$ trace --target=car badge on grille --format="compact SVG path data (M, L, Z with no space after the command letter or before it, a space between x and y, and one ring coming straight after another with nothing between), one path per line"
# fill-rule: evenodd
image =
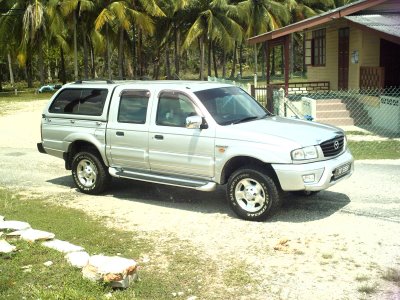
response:
M339 146L339 141L335 141L334 144L334 149L337 150L338 150L340 145Z

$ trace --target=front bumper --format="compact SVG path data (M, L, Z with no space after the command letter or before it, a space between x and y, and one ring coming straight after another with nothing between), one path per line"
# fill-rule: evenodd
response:
M354 170L354 160L349 150L346 150L344 153L337 157L328 160L311 163L301 164L274 164L272 165L277 175L283 191L297 191L301 190L312 191L318 191L326 189L344 179L350 177ZM345 164L350 164L350 170L343 175L334 177L334 173L339 167L347 165ZM307 176L308 175L314 175L315 179L313 182L304 182L303 176Z

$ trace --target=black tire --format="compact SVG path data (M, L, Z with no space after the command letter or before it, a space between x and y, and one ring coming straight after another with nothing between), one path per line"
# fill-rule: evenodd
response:
M227 188L227 197L231 208L240 218L253 221L263 221L272 216L281 205L281 198L277 187L273 179L257 168L251 169L243 168L236 171L229 177Z
M111 177L108 172L107 168L102 161L97 155L93 153L88 151L83 151L85 152L80 152L75 155L72 162L72 176L75 184L80 191L87 194L93 194L91 195L99 194L104 191L107 187L111 179Z

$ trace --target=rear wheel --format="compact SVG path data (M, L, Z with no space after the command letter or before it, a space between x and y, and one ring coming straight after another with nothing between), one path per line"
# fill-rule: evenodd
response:
M96 155L91 152L80 152L74 156L72 163L72 174L75 184L80 191L87 194L98 194L104 191L110 182L111 178L106 167L102 161Z
M262 221L273 215L279 207L281 203L281 199L275 183L272 178L265 174L262 170L254 169L239 169L231 175L228 181L227 192L227 196L230 205L233 210L240 218L255 221Z

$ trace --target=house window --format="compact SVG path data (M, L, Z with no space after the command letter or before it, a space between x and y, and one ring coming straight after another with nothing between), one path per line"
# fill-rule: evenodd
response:
M325 29L321 29L319 30L313 31L312 35L313 39L313 44L312 51L313 49L312 58L312 64L315 66L323 66L325 65L325 61L326 55L325 56L326 50L326 31Z
M312 32L312 39L305 40L304 57L306 65L317 66L325 66L326 60L326 29L320 29Z

